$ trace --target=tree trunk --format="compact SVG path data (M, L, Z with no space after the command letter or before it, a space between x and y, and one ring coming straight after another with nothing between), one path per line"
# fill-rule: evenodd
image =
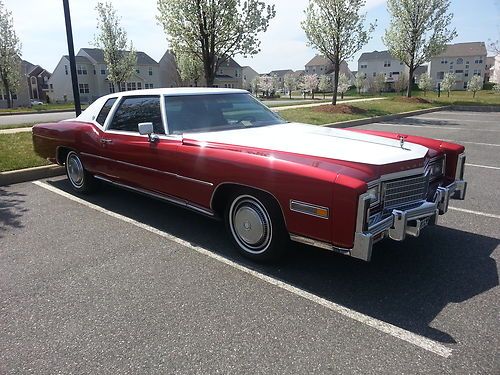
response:
M12 108L12 99L10 91L10 86L7 80L3 80L3 86L7 103L7 108Z
M341 96L342 101L344 98L344 94L342 91Z
M314 90L311 90L312 99L314 100Z
M339 56L339 52L336 52L334 59L334 77L333 90L332 105L336 105L337 103L338 89L338 84L340 65Z
M450 95L450 91L447 91L447 96L449 99Z
M289 90L289 98L292 99L292 90Z
M412 95L413 76L414 74L414 72L413 61L412 59L411 65L409 68L409 79L407 91L407 97L411 97Z
M473 91L473 100L475 98L476 92L477 91Z

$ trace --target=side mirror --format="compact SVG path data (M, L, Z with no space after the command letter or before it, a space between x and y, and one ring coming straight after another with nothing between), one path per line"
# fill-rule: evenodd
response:
M153 143L158 141L159 137L158 136L154 134L154 127L152 122L148 122L144 123L139 123L138 126L139 134L142 135L148 135L148 140Z
M144 123L139 123L138 126L138 130L140 135L150 135L152 134L154 130L153 123L151 122L148 122Z

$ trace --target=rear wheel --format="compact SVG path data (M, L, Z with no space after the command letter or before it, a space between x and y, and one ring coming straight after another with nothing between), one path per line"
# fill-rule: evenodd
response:
M84 194L90 193L95 190L96 186L96 181L94 177L86 171L84 167L78 154L74 151L70 151L66 157L66 164L65 162L67 176L74 191Z
M252 259L260 261L275 260L281 257L284 253L288 244L288 239L281 211L277 203L268 198L263 194L254 192L242 194L234 194L227 205L225 217L226 221L226 225L234 243L240 252L245 256Z

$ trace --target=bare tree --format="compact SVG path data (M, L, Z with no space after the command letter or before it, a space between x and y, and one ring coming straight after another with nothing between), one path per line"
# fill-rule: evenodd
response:
M18 90L21 77L20 78L21 64L21 44L15 32L12 14L4 5L2 1L0 0L0 79L7 101L7 107L11 108L13 103L12 100L12 93Z
M455 29L449 29L453 14L448 12L450 0L387 0L387 7L391 17L390 27L386 31L383 40L392 55L406 64L409 69L409 83L406 96L411 97L413 79L416 68L434 56L444 51L447 43L457 36Z
M221 65L234 55L251 56L259 52L260 42L258 38L258 34L267 30L270 21L275 15L274 5L267 5L264 1L252 0L246 0L242 4L241 0L158 0L158 20L163 27L170 45L177 54L183 54L198 60L202 63L207 86L213 86L216 73Z
M368 42L370 33L374 30L376 24L370 24L368 28L364 27L366 15L361 13L361 9L365 4L365 0L309 0L309 4L306 12L306 20L302 22L302 26L309 41L309 44L319 51L330 60L334 67L333 90L332 104L336 104L337 99L340 65L342 61L350 59L357 52Z
M127 33L120 25L120 18L110 2L102 3L98 2L96 8L98 14L97 23L97 28L99 32L95 37L95 44L99 47L103 49L104 57L108 72L108 79L117 91L121 91L121 85L125 83L131 76L134 72L137 61L136 53L131 41L127 52Z

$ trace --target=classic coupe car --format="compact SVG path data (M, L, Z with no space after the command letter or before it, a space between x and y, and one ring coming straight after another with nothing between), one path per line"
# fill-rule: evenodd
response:
M295 123L288 123L245 91L230 89L175 88L134 91L107 95L97 100L75 119L33 126L33 146L40 156L65 167L70 184L77 193L88 193L94 190L100 180L176 204L209 216L224 219L233 242L243 254L256 260L268 260L283 255L290 240L334 251L367 261L371 260L373 244L385 238L401 241L407 236L418 236L425 226L436 223L438 216L447 212L450 198L465 199L466 183L463 178L465 161L464 146L438 140L392 133L353 129L338 129Z

